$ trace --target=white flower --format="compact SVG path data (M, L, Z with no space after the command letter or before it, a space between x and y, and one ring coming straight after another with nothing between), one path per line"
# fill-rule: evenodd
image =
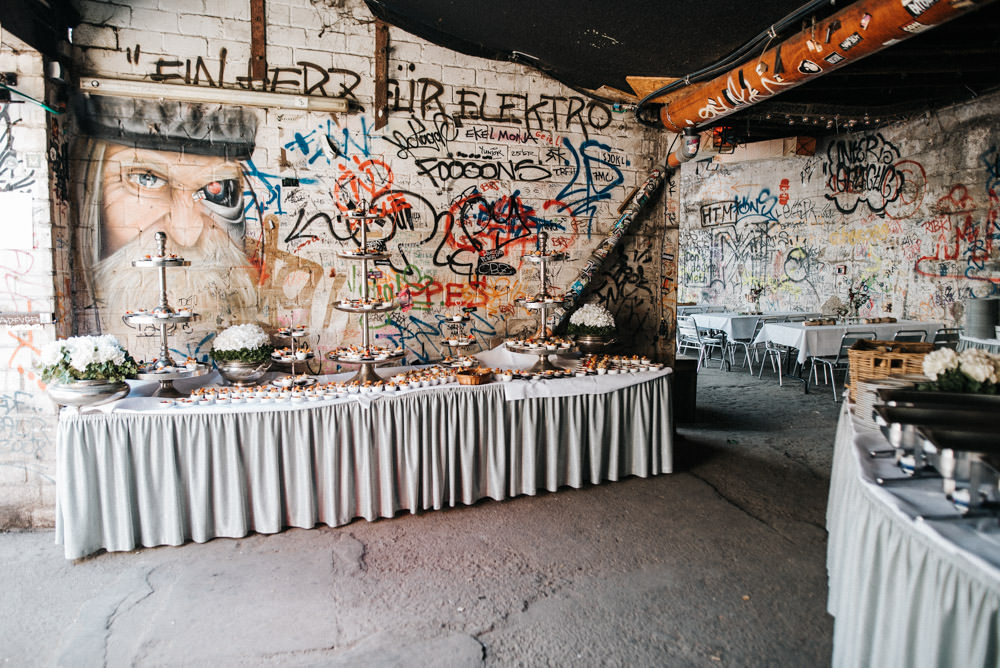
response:
M43 345L40 352L39 360L43 366L52 366L57 364L61 361L64 347L62 340L56 340Z
M996 358L988 352L978 349L972 349L964 350L959 356L959 368L963 373L979 383L989 382L990 383L996 383L998 379Z
M924 358L922 365L923 373L933 380L946 371L958 368L959 364L959 356L955 351L949 348L941 348L927 354Z
M232 351L246 349L254 349L270 344L270 339L261 327L255 324L243 324L229 327L218 334L213 344L213 349L221 351Z
M110 361L116 364L122 364L125 360L125 351L115 337L111 335L104 335L95 338L96 356L98 362L102 363Z
M75 337L66 340L66 346L69 352L69 362L71 367L81 372L85 371L88 365L97 360L96 352L95 337L87 336Z
M611 313L604 307L598 304L589 303L584 305L572 314L570 318L570 323L579 326L615 328L615 322Z

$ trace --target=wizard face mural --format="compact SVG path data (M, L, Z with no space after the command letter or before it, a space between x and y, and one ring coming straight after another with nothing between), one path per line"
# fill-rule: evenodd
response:
M132 261L156 251L155 234L161 231L167 235L167 250L190 261L191 268L169 272L168 297L173 307L187 306L203 314L202 322L175 332L182 354L188 354L221 325L256 320L259 313L259 271L248 256L243 177L238 158L250 156L256 123L251 118L219 108L214 114L179 103L138 103L134 101L92 98L80 112L81 126L88 136L78 142L74 162L78 200L77 248L82 282L76 288L78 311L85 315L81 328L115 334L138 355L149 358L156 350L158 328L130 326L122 317L125 312L159 305L160 295L157 272L132 267Z

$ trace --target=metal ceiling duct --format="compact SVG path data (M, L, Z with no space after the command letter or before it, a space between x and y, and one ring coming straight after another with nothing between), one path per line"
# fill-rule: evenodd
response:
M796 35L763 52L760 56L709 81L676 93L660 110L660 120L667 129L676 132L714 125L718 120L825 74L980 7L992 1L978 2L971 0L861 0L819 22L815 20Z

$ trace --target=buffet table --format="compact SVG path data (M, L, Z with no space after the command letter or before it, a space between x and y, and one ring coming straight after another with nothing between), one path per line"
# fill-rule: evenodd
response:
M880 433L869 431L854 421L845 405L838 425L827 515L829 595L828 611L835 617L833 667L1000 666L1000 528L995 518L954 521L922 521L917 516L957 515L954 506L942 495L940 479L928 479L884 487L874 483L876 476L903 477L891 459L873 459L866 454L872 447L889 447Z
M371 521L404 512L439 509L489 498L498 500L622 478L671 472L673 443L669 369L650 373L423 388L390 395L354 395L311 403L160 409L155 398L131 396L101 411L76 415L65 409L58 420L56 542L64 545L66 558L77 559L102 549L115 551L280 531L287 527L340 526L360 517Z

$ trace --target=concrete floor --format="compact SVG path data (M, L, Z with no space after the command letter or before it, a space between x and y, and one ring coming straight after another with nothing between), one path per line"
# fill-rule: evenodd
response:
M5 603L0 610L0 659L12 666L620 666L818 666L830 664L832 621L825 611L826 591L824 518L837 408L829 392L804 395L798 382L780 387L767 373L762 381L744 372L701 371L697 423L681 426L674 474L379 521L171 547L98 555L75 562L66 562L50 531L0 534L0 587Z

